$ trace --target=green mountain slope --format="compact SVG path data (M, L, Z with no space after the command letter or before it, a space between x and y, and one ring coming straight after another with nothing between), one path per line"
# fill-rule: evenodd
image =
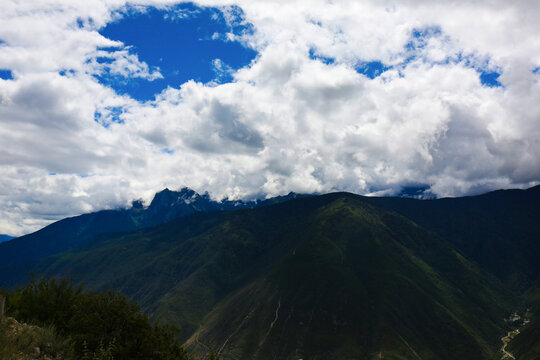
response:
M201 195L190 189L184 188L179 191L173 191L166 189L156 194L148 208L143 208L142 204L138 201L133 202L133 206L128 209L106 210L63 219L33 233L25 235L8 242L0 244L0 285L22 283L26 280L26 276L20 276L17 274L26 274L34 265L34 261L56 254L92 241L101 234L125 232L155 226L185 215L201 212L261 207L300 197L307 196L293 193L261 201L230 201L226 199L219 202L211 200L208 194Z
M136 229L136 225L130 213L126 211L120 211L107 210L64 219L54 223L34 233L20 237L4 243L0 244L0 267L5 267L29 261L54 254L84 243L95 237L97 235L106 232L117 232L128 231Z
M188 346L198 355L212 348L226 359L298 359L364 359L382 356L386 359L492 359L498 349L503 317L511 310L511 295L503 290L498 281L467 260L446 241L403 217L369 204L364 197L339 193L295 200L259 209L193 214L157 227L117 236L107 235L83 247L41 261L34 269L52 275L71 275L97 290L111 288L121 291L139 302L144 310L158 320L169 320L181 326Z
M523 292L540 277L540 200L540 185L526 190L501 190L474 197L450 198L434 200L421 200L401 198L366 198L371 203L399 213L450 241L465 255L502 280L508 287Z

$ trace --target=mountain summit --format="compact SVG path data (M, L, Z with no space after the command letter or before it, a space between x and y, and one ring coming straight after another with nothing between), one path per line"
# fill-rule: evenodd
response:
M284 201L299 197L306 196L293 193L264 200L248 201L233 201L226 199L219 201L213 201L207 193L201 195L189 188L183 188L178 191L173 191L166 188L155 195L149 206L145 210L141 201L135 200L130 209L105 210L63 219L33 233L19 237L14 241L0 244L0 278L7 279L2 276L2 268L19 264L23 264L61 252L73 247L90 242L100 235L108 233L132 231L161 224L179 217L199 212L220 211L249 208L254 208Z

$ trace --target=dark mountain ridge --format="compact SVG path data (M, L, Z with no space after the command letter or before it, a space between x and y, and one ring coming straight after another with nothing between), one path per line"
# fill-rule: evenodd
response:
M380 355L387 359L493 359L499 347L499 336L504 330L503 318L511 311L516 297L504 288L498 280L464 257L452 243L402 216L370 203L369 198L345 193L334 194L298 199L260 208L235 211L200 212L181 217L159 226L121 234L105 234L82 246L37 262L34 267L37 272L52 275L72 276L96 290L112 288L121 291L140 303L144 311L159 321L171 321L183 328L182 337L189 349L200 355L213 348L225 359L358 359L375 358Z
M0 244L0 275L3 268L20 264L25 264L37 259L43 258L89 242L96 238L99 234L132 231L143 228L155 226L180 217L198 212L232 210L246 208L254 208L305 196L293 193L286 195L265 200L247 201L232 201L225 199L219 202L212 200L207 193L201 195L188 188L184 188L179 191L173 191L166 189L156 194L146 210L140 201L134 201L132 207L128 209L105 210L63 219L47 226L33 233L19 237L12 241Z
M522 292L529 288L540 277L540 261L538 261L540 253L540 185L526 190L500 190L477 196L431 200L419 200L407 198L366 198L370 203L398 213L427 228L450 241L465 255L499 278L508 286L515 290Z
M15 237L4 234L0 234L0 243L3 242L10 240L14 238Z
M499 358L500 338L509 328L503 320L514 310L538 303L540 243L540 186L526 190L499 191L474 197L427 200L365 197L348 193L337 193L293 199L289 201L272 200L273 204L248 208L229 203L217 209L193 192L161 192L146 210L136 204L130 211L140 214L131 218L139 230L93 235L92 240L45 258L36 259L23 269L54 276L71 276L95 290L116 289L137 301L154 320L172 322L182 328L181 339L198 357L213 348L224 360L241 359L492 359ZM534 344L538 322L533 319L532 325L515 344L516 352L527 355L527 344ZM22 270L21 264L0 270L0 281ZM169 213L173 220L148 227L159 214L165 219Z

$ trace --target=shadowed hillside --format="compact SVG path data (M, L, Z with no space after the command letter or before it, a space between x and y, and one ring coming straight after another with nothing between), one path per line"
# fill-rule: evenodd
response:
M400 198L366 198L371 203L399 213L414 221L420 225L435 232L451 242L466 256L497 276L509 287L515 290L524 291L534 282L538 280L540 275L540 200L540 185L526 190L501 190L474 197L450 198L435 200L420 200Z
M14 273L25 273L32 268L33 261L49 256L92 241L101 234L125 232L154 226L187 215L202 212L261 207L304 196L292 193L265 200L248 202L223 200L219 202L211 200L208 194L201 195L190 189L184 188L179 191L173 191L166 189L156 194L148 208L143 208L142 204L138 201L133 202L133 206L129 209L105 210L64 219L56 222L40 230L5 243L0 244L0 285L21 283L25 281L26 276L18 276Z
M225 359L243 359L294 358L327 359L368 358L381 355L386 359L491 359L498 349L503 317L511 311L511 295L502 288L499 282L470 262L447 241L401 216L369 204L364 197L338 193L316 197L299 199L259 209L193 214L150 229L119 235L108 235L80 248L40 261L35 270L53 275L71 275L97 290L113 288L136 300L154 319L171 321L181 327L189 348L199 355L213 348Z

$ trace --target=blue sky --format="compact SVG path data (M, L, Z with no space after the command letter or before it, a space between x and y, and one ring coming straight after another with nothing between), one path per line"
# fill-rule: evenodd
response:
M0 206L0 233L19 235L37 229L60 218L102 209L129 206L134 198L148 202L162 188L177 189L186 186L216 198L249 199L290 193L320 193L343 190L368 195L397 195L435 197L470 195L502 188L525 188L540 183L540 44L539 1L527 0L516 2L484 0L452 3L440 0L395 1L301 0L194 0L190 2L167 0L139 0L136 6L124 0L33 0L24 4L9 0L0 13Z
M11 70L5 69L0 69L0 79L8 80L13 79L13 76Z
M146 79L136 78L127 79L122 77L105 75L97 78L103 83L113 88L120 94L126 93L137 100L152 100L154 96L169 86L178 87L189 80L206 83L211 81L227 82L232 79L230 72L248 65L255 57L257 52L243 45L239 41L227 40L227 34L240 35L251 30L247 26L227 23L222 12L214 8L202 8L189 3L179 5L166 9L147 8L140 12L132 8L121 12L123 17L100 30L100 34L112 40L122 41L128 47L130 52L138 55L139 59L148 64L151 69L158 69L163 77L150 81ZM222 69L216 67L215 60L221 61Z

